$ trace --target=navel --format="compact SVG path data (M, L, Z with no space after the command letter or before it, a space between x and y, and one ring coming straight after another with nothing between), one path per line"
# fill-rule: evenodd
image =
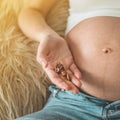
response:
M110 48L103 48L102 51L103 53L108 54L112 53L114 51Z

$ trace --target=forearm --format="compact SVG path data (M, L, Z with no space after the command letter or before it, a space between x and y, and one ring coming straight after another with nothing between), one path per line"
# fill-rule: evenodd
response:
M22 11L19 16L18 22L20 27L25 35L30 38L34 40L39 41L48 35L52 34L57 35L57 33L48 26L43 15L38 11L34 9L27 9L23 11Z

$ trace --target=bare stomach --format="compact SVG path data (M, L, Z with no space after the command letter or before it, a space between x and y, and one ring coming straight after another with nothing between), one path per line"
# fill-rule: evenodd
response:
M67 41L70 47L74 57L76 63L82 73L82 85L81 90L93 96L111 101L119 100L120 98L120 18L118 17L93 17L95 18L90 18L85 20L81 22L71 30L67 36Z

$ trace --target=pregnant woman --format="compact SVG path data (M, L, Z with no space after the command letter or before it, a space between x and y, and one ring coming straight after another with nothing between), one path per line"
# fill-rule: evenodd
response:
M49 88L52 93L46 105L42 110L31 114L17 119L20 120L120 120L120 68L120 0L69 0L70 8L69 10L70 14L67 21L66 35L65 38L60 37L57 33L50 28L45 21L45 18L51 8L56 4L57 0L31 0L29 4L25 6L21 13L19 17L19 24L24 33L30 38L35 40L40 41L37 54L37 58L38 62L42 65L50 80L56 85Z

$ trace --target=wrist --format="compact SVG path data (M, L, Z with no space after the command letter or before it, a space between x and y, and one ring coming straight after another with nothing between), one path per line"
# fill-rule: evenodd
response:
M40 33L39 34L39 38L38 36L39 42L42 40L56 38L60 38L60 37L55 31L49 30L51 31L48 30Z

